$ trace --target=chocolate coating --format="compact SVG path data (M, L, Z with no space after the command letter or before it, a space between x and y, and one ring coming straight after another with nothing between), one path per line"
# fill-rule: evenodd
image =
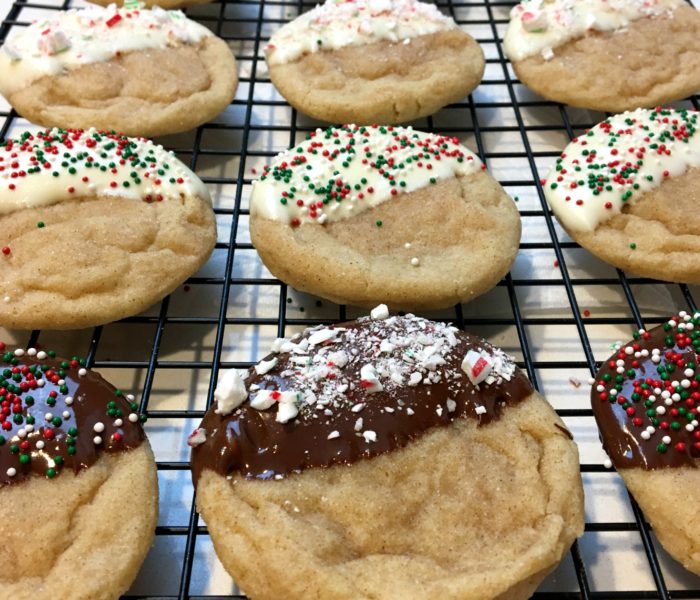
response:
M682 315L663 325L639 334L606 361L597 373L591 396L593 410L602 438L603 446L617 469L640 467L647 470L687 466L696 467L696 461L700 456L700 430L697 426L697 412L700 401L700 374L697 351L700 347L700 312L685 321ZM659 359L652 359L657 349ZM622 366L623 373L616 372ZM666 435L671 439L664 442Z
M54 477L67 469L77 472L94 464L102 452L119 452L138 446L145 437L136 413L138 406L96 373L88 370L83 376L79 374L81 366L78 360L65 361L40 354L41 358L5 352L2 358L3 365L0 372L0 485L15 484L35 475ZM95 436L101 437L101 443L95 443Z
M269 355L260 364L277 357L278 364L262 375L252 366L245 379L248 399L230 414L223 416L215 412L216 404L207 412L200 427L206 434L205 440L193 447L191 463L195 484L204 468L209 468L226 477L237 471L247 478L269 479L312 468L351 463L379 455L403 446L433 427L448 425L457 418L473 418L483 425L499 417L504 407L521 401L533 392L531 384L506 355L483 340L442 324L408 316L375 321L368 318L327 328L339 330L337 338L314 346L306 355L292 352ZM261 411L249 405L257 390L256 386L263 390L297 390L300 397L299 415L284 424L276 421L277 405ZM493 363L493 381L474 386L460 366L469 349L486 353ZM373 392L371 382L362 379L360 371L368 364L376 367L383 390ZM296 342L301 344L323 328L305 331ZM410 373L420 373L420 382L410 382ZM308 376L298 374L309 365L315 365ZM396 348L381 351L382 343L392 343ZM339 367L330 358L343 363L348 358L347 364Z

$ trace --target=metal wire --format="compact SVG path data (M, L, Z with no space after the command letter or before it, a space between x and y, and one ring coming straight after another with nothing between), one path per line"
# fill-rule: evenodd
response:
M560 132L569 138L595 124L596 118L572 119L571 108L537 99L522 99L521 87L503 53L501 38L511 2L496 1L442 0L435 3L469 31L478 31L477 40L492 51L487 60L487 76L481 84L505 92L506 100L476 99L474 94L450 107L463 117L435 126L435 118L428 118L426 128L473 139L472 147L486 164L502 159L524 160L530 173L518 179L499 179L507 190L533 189L540 206L521 210L527 232L528 221L538 220L545 225L547 239L522 242L521 251L550 250L556 262L553 277L520 277L510 274L498 285L505 293L511 315L472 314L457 305L450 320L466 330L493 327L514 327L522 358L521 364L536 387L541 390L540 372L551 369L567 373L582 369L594 374L597 365L589 335L592 326L648 327L664 321L660 314L645 315L636 298L642 290L660 284L650 279L630 276L618 270L615 276L595 277L570 274L570 251L579 248L573 241L562 241L544 198L538 164L550 164L559 152L555 150L536 151L531 140L533 135ZM218 242L215 251L225 253L224 267L216 276L194 276L187 282L194 291L221 288L218 316L169 316L170 300L164 299L157 312L125 319L119 324L148 326L153 329L150 352L146 358L97 359L104 328L98 326L92 333L85 352L90 365L100 368L144 370L141 407L153 422L172 418L185 426L188 421L201 418L203 410L148 409L158 373L170 370L212 371L205 405L210 406L220 368L249 367L248 361L222 362L226 327L235 326L273 326L280 337L291 328L346 320L348 309L338 305L335 317L322 319L290 316L287 303L291 293L282 282L264 277L234 277L234 261L239 253L253 250L251 243L239 240L239 221L249 215L243 201L243 189L252 182L246 161L274 156L274 149L249 150L250 136L263 132L288 133L288 145L292 145L300 134L315 128L292 109L289 125L254 123L254 110L287 106L282 100L261 98L256 92L270 83L260 55L266 32L316 4L290 0L242 0L214 6L203 12L197 9L195 18L242 51L236 55L240 65L250 65L239 84L246 91L231 103L242 110L240 124L209 123L198 128L190 144L170 149L188 157L193 170L206 157L220 157L237 162L237 172L203 178L209 185L235 185L233 208L215 208L218 221L230 227L228 239ZM586 532L635 532L640 536L654 588L640 591L591 589L590 566L579 544L574 544L570 554L579 590L570 592L536 592L534 599L595 599L604 600L681 599L700 598L700 582L694 588L669 590L648 524L634 501L629 498L633 522L598 520L586 523ZM246 597L240 594L231 596L201 596L190 593L197 543L208 532L199 522L193 493L187 518L182 524L157 526L156 536L181 536L185 542L179 572L166 574L178 580L177 593L131 596L125 598L190 600ZM180 325L215 327L211 360L172 360L158 358L165 332ZM581 349L583 360L537 360L538 341L532 339L532 329L544 326L572 326L578 337L569 343ZM229 296L240 286L254 286L279 297L277 316L257 317L229 314ZM571 316L528 316L522 312L519 291L529 289L563 289ZM583 288L620 291L627 304L627 314L616 316L591 316L577 301L577 291ZM24 10L51 11L68 8L70 1L56 4L3 0L0 43L13 28L27 25ZM523 151L488 150L487 135L506 134L520 138ZM668 284L667 289L679 302L677 310L697 310L693 291L688 286ZM208 148L202 142L204 134L237 132L237 144L224 150ZM481 122L486 110L512 109L516 124ZM548 109L558 116L547 123L528 123L527 111ZM4 138L19 117L14 111L0 112L0 136ZM557 413L566 418L592 418L589 408L560 408ZM158 471L188 471L188 462L158 461ZM581 464L582 474L606 472L599 462ZM26 340L35 345L43 334L34 330ZM269 9L284 10L284 18L270 16ZM700 98L696 95L687 101L698 110ZM227 35L232 26L244 34ZM464 13L477 14L481 18L463 18Z

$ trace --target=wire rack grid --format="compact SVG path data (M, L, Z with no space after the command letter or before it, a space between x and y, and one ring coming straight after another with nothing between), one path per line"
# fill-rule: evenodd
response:
M523 221L523 237L514 267L493 291L470 303L426 316L447 320L485 337L514 354L537 388L545 394L566 422L579 446L586 497L586 532L533 597L539 599L700 599L700 580L683 569L664 552L616 473L606 469L589 403L587 381L616 340L627 340L634 328L655 325L679 310L696 310L697 289L630 276L595 259L572 242L548 212L539 181L567 141L605 116L541 100L521 85L503 54L502 39L512 3L495 0L438 0L437 5L480 42L488 60L484 80L470 97L414 124L416 128L453 134L479 154L495 177L517 201ZM236 98L222 116L192 132L158 140L191 166L211 188L220 236L211 260L171 296L141 315L88 331L65 332L0 330L0 338L19 344L40 344L66 355L81 353L119 387L142 390L141 407L150 416L146 428L156 453L161 494L156 542L127 598L195 600L245 597L218 563L205 526L196 511L185 440L210 404L220 369L245 368L265 354L271 340L319 323L334 323L362 313L303 294L274 279L259 261L247 232L250 184L267 160L320 125L291 109L271 86L260 50L272 31L314 4L288 0L243 0L199 6L186 12L229 42L237 57L241 78ZM54 11L80 5L66 0L0 0L0 43L14 30ZM0 99L0 137L9 137L32 127ZM700 108L698 95L677 104Z

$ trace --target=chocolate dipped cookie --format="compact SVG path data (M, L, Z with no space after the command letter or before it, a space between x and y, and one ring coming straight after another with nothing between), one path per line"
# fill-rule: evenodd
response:
M198 177L168 151L148 140L97 131L49 129L0 142L0 326L31 329L38 328L65 329L87 327L112 321L141 312L173 290L206 261L216 241L216 227L208 190Z
M459 28L453 19L443 14L432 4L409 0L326 0L326 2L303 14L274 32L264 50L271 80L282 96L296 109L316 119L333 123L400 123L431 115L447 104L461 100L478 85L484 73L485 61L481 48L471 36Z
M390 318L386 306L379 306L369 316L349 323L311 328L289 340L277 339L272 353L252 367L245 376L231 370L219 380L213 405L189 440L199 509L205 520L219 558L238 584L254 599L314 597L344 599L414 597L457 599L527 599L583 530L582 491L576 447L561 420L505 352L451 326L408 315Z
M504 49L522 83L548 99L598 111L619 112L666 103L688 96L700 90L700 50L697 43L700 32L700 13L683 0L524 0L511 9L510 20L504 39Z
M10 351L0 342L0 515L3 525L3 542L0 548L2 597L20 600L54 600L58 598L81 600L116 600L127 590L136 575L153 539L158 510L158 491L155 461L141 426L143 419L133 396L125 394L85 367L82 359L58 359L54 353L32 348ZM39 514L29 521L22 515L33 512Z
M700 313L690 314L682 312L662 325L647 331L643 329L633 335L634 339L622 346L599 368L591 394L591 402L605 451L654 529L656 536L666 550L686 568L700 575L700 536L695 525L700 515L700 432L697 415L700 404L700 370L698 353L700 348Z
M180 11L167 11L160 9L101 7L92 5L86 8L54 12L49 19L38 21L10 36L0 50L0 91L21 115L38 125L71 128L95 128L148 137L185 131L210 120L226 108L234 96L238 80L235 60L227 44L201 25L189 19Z
M700 191L700 111L658 108L642 109L613 116L573 140L565 149L543 183L546 198L559 222L576 242L604 261L636 274L663 280L685 283L700 283Z
M455 138L416 131L409 127L347 125L316 130L304 141L277 156L256 181L251 196L250 236L263 262L276 277L298 289L335 301L369 308L383 302L393 308L409 310L441 308L469 300L491 289L508 271L517 253L521 231L520 215L513 201L487 172L481 161Z

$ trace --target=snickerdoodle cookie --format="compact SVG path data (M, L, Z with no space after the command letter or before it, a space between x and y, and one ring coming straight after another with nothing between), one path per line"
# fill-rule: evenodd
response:
M20 600L53 600L59 598L82 600L116 600L131 584L152 542L158 511L158 490L155 464L151 450L142 430L135 400L106 382L96 373L85 369L82 361L56 359L54 353L34 349L9 351L0 342L0 385L4 407L0 417L0 513L3 525L3 543L0 547L2 597Z
M582 491L576 447L563 423L506 354L483 340L447 325L412 316L390 318L385 306L379 306L366 318L336 326L314 328L290 340L276 340L272 354L250 369L245 379L232 370L217 385L216 402L191 437L193 475L197 489L198 504L221 562L244 590L257 600L306 597L344 599L434 598L451 599L527 599L583 530Z
M514 70L523 83L546 98L576 106L602 111L619 112L640 107L650 107L688 96L700 90L700 13L682 0L525 0L513 8L504 41L506 53L512 62Z
M317 119L335 123L401 123L429 115L469 94L479 83L483 75L485 63L482 50L470 35L458 28L454 20L444 15L433 5L410 0L328 0L325 3L300 16L274 33L265 49L270 76L275 86L290 104L300 111Z
M227 44L202 26L188 19L180 11L91 7L57 12L47 20L38 21L11 37L0 49L0 91L20 114L35 123L46 126L116 130L127 135L152 136L174 133L190 129L209 120L225 109L233 98L238 83L235 60Z
M71 329L101 324L138 313L171 292L206 261L216 241L216 226L207 187L186 167L170 153L150 141L95 131L49 129L0 143L0 327Z
M280 154L256 181L252 192L250 229L252 240L266 266L275 276L301 290L339 302L368 307L384 302L397 309L441 308L466 301L492 288L506 274L517 253L521 232L520 217L515 204L472 153L454 138L397 127L360 127L354 125L315 131L307 140Z
M666 323L649 331L640 330L630 342L621 347L602 365L592 389L591 401L605 450L654 529L656 536L667 551L687 569L700 575L700 534L696 526L700 515L700 431L696 412L700 406L700 312L692 315L682 312Z
M677 282L700 283L700 143L700 111L660 109L642 109L610 117L573 141L567 146L545 181L545 195L559 222L579 244L606 262L639 275Z

